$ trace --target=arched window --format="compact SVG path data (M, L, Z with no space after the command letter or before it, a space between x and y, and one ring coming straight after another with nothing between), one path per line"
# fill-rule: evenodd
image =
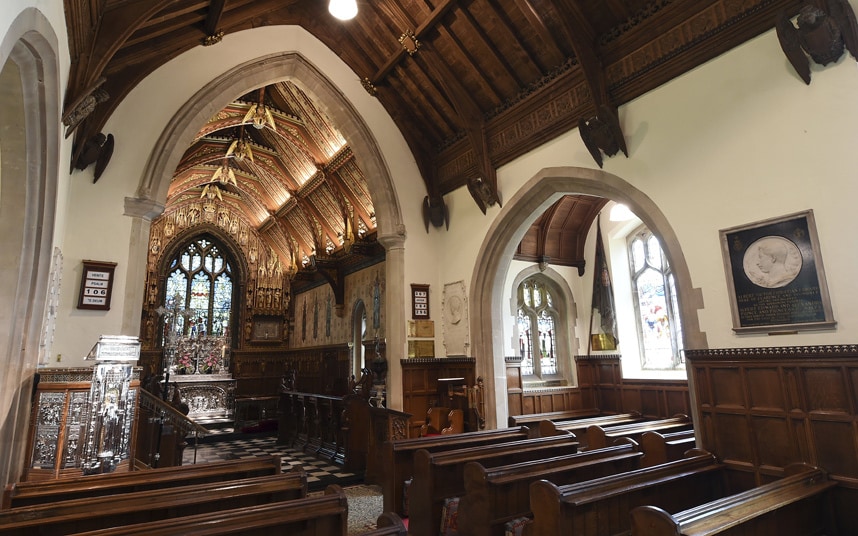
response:
M183 335L203 335L223 336L229 333L233 286L232 268L220 249L209 236L202 236L191 241L170 261L166 286L167 304L191 311L187 318L181 316L176 319L176 331Z
M641 227L629 235L628 242L632 291L638 324L641 365L643 369L667 370L680 368L684 365L681 354L682 346L682 327L680 322L675 280L667 260L656 236L647 227Z
M523 377L534 377L538 380L556 379L558 374L558 327L564 325L560 321L560 314L555 307L555 298L543 279L538 277L532 277L523 281L519 286L517 292L517 326L521 356L521 373Z

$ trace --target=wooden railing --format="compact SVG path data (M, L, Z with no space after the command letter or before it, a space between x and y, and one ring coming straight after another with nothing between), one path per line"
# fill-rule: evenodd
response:
M135 458L135 466L151 468L181 466L184 450L188 445L187 440L205 436L209 433L207 429L194 422L171 405L144 389L140 389L139 406L136 425Z
M305 452L329 459L339 464L345 464L345 441L342 424L343 412L345 408L342 397L290 391L285 391L280 394L278 437L278 443L301 449Z

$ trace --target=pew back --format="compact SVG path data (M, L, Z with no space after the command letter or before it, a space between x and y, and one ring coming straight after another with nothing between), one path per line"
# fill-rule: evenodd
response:
M289 473L217 483L134 492L94 498L75 499L48 504L15 508L0 512L0 536L61 535L198 514L209 514L217 511L304 498L307 494L307 476L302 470Z
M596 408L589 408L585 409L581 409L558 411L535 413L531 414L513 415L508 417L508 425L511 427L523 425L528 426L535 425L544 420L553 421L564 421L582 418L596 417L600 415L600 411Z
M642 454L632 441L626 444L561 456L487 468L476 462L467 463L464 470L465 494L459 502L458 523L460 533L475 536L503 536L505 523L519 517L531 516L529 490L530 484L543 478L557 485L569 484L631 470L638 468Z
M170 536L183 535L206 536L258 536L264 533L293 536L346 536L348 507L345 493L338 485L330 485L323 495L244 508L223 510L208 514L199 514L80 533L76 536Z
M448 498L461 497L464 493L464 466L469 462L477 462L486 467L577 453L577 443L574 436L570 435L530 439L480 447L473 447L434 453L424 450L418 450L414 457L414 478L409 491L409 531L414 536L433 536L439 533L444 500Z
M679 415L671 418L645 421L627 424L603 427L598 425L592 425L587 428L586 439L588 448L602 448L608 446L621 437L629 438L639 442L642 434L648 431L656 431L662 433L692 429L693 425L689 417L685 415Z
M526 426L512 428L489 430L450 435L404 439L384 442L382 446L382 471L383 507L385 512L394 512L402 516L408 515L403 506L404 483L413 476L413 458L416 451L422 449L431 452L439 452L472 446L490 445L528 438L529 430Z
M631 527L629 511L637 506L655 504L668 510L680 510L711 500L724 494L725 484L724 466L718 463L713 455L707 452L694 449L682 460L570 485L558 486L545 480L532 483L530 491L530 503L533 513L533 523L528 526L526 533L530 536L558 536L571 534L593 536L610 536L628 533Z
M539 422L537 426L537 431L539 436L543 436L557 435L558 433L571 432L577 436L582 447L587 446L586 433L590 425L597 425L603 427L637 423L646 420L637 412L619 414L577 419L564 421L556 421L544 420Z
M642 466L646 467L681 459L686 451L695 447L696 443L695 434L693 429L676 432L662 433L654 431L648 431L641 434L640 439L641 448L644 452L644 456L642 460Z
M632 536L677 536L704 536L720 534L788 534L798 536L832 533L832 520L828 513L826 492L837 484L815 467L776 481L690 508L672 515L663 509L652 506L636 507L631 513Z
M117 473L66 478L52 481L26 482L8 485L3 495L2 508L7 508L40 504L76 498L92 497L167 487L172 487L276 474L281 473L281 461L278 455L238 460Z

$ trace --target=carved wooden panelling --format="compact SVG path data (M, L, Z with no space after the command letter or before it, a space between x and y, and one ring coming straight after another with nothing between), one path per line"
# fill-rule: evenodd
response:
M744 383L739 369L716 369L710 371L711 381L710 388L712 389L714 405L718 407L733 407L740 408L745 406L745 402L743 394Z
M713 416L713 429L718 431L714 445L707 444L703 447L714 452L718 458L727 461L743 462L750 463L753 458L753 450L751 442L751 432L747 418L743 415L737 414L718 413ZM729 433L721 433L721 431L729 431Z
M750 390L749 394L751 407L756 410L786 411L786 407L783 397L783 390L780 388L781 384L781 378L777 368L760 368L747 371L749 383L753 385L765 385L772 386L771 388Z
M686 352L698 396L695 402L699 417L697 424L701 447L711 451L733 469L753 475L756 484L781 476L785 467L792 463L802 462L821 467L844 486L858 488L858 345L834 346L692 350Z
M847 379L840 368L826 367L824 368L805 369L803 377L806 396L807 410L811 412L834 412L846 414L850 413L849 398L845 383Z
M856 445L858 445L854 422L815 420L811 421L810 429L815 447L817 464L833 474L849 476L854 479L858 477L858 456L856 456Z
M767 417L754 415L751 419L751 429L753 430L755 442L758 447L760 465L778 468L783 468L799 456L794 439L794 433L790 430L789 421L785 420L779 416Z

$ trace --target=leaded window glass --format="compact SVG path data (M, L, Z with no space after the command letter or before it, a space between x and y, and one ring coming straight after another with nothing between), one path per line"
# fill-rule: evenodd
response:
M681 354L682 337L675 281L668 262L657 238L647 228L640 228L629 237L629 256L631 267L632 288L638 326L642 368L662 370L680 368L682 364Z
M233 279L232 268L219 247L208 238L202 237L191 242L172 260L166 284L166 294L168 301L192 312L186 317L180 316L176 318L176 330L184 335L208 335L221 336L227 334L229 329L233 287Z
M559 313L554 307L555 300L545 282L536 276L522 282L518 289L517 327L519 342L519 349L522 359L521 370L522 376L535 376L540 379L558 374L557 332Z

